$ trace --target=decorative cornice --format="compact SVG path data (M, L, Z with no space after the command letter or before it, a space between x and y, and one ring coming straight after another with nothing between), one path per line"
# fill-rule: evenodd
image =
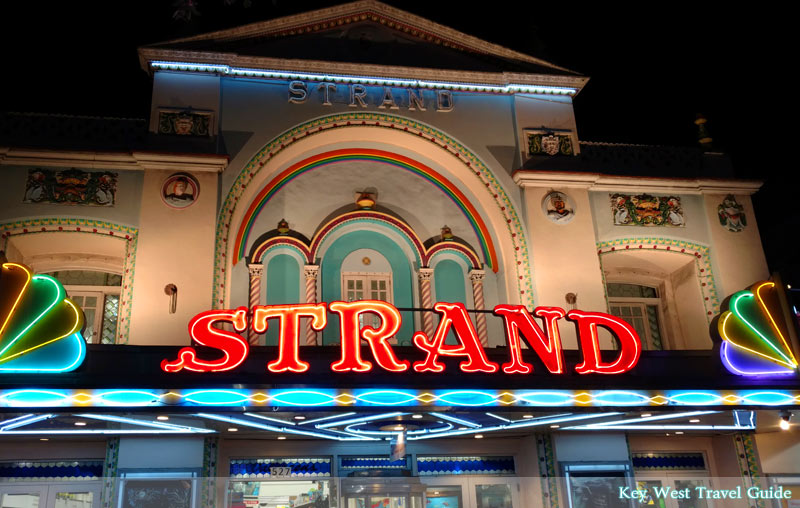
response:
M752 195L760 189L764 182L756 180L732 179L705 179L619 176L596 173L564 172L559 172L524 170L517 170L512 175L514 182L521 187L583 188L594 191L616 191L623 188L627 191L634 193L639 192L667 192L679 194L721 194Z
M131 152L108 152L53 150L0 147L0 165L73 167L84 169L150 170L190 171L195 172L221 172L228 166L228 155L202 154L179 154L137 151Z
M185 67L191 64L211 65L239 69L249 69L293 73L308 73L324 75L358 76L364 77L363 82L369 85L369 78L399 79L501 86L518 85L563 87L575 89L575 96L590 78L581 76L507 72L484 72L385 65L348 63L317 60L287 59L267 57L242 56L232 53L216 53L148 48L140 48L141 65L148 72L152 72L150 62L165 62L181 64ZM186 68L185 71L205 72L227 74L221 69L213 69L198 70Z

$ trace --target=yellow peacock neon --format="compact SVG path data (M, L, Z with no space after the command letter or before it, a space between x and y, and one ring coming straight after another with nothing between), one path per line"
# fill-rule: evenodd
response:
M83 312L76 304L66 297L66 292L57 280L47 275L34 275L26 265L8 262L3 264L0 274L0 375L7 373L56 373L72 371L83 362L86 352L86 344L81 332L84 322Z

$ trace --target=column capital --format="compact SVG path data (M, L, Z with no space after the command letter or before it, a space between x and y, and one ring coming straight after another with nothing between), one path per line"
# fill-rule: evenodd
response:
M319 265L304 265L304 274L306 279L311 279L315 280L318 278L320 267Z
M475 282L479 282L483 280L486 274L485 270L480 270L474 269L469 272L469 276L471 281Z
M258 276L262 276L263 274L263 264L254 264L256 263L247 265L251 277Z
M433 269L431 268L419 268L418 272L418 276L420 281L430 281L433 275Z

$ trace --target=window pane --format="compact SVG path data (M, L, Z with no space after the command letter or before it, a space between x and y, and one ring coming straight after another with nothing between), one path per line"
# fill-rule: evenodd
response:
M85 324L84 337L88 343L93 343L94 335L94 327L95 323L96 309L83 307L85 318Z
M122 275L104 272L84 270L64 270L50 273L55 278L60 281L63 285L80 285L103 286L121 286Z
M634 284L620 283L607 283L607 294L609 297L628 298L654 298L658 297L656 288Z
M4 494L0 503L1 508L39 508L39 493L31 493L29 494Z
M106 295L105 297L103 318L101 334L101 344L114 344L117 332L117 328L119 305L119 295Z
M512 508L512 499L510 485L504 484L495 484L491 485L476 485L476 494L477 508Z
M94 309L97 308L97 297L95 296L86 296L84 300L84 308L85 310L87 306Z
M54 508L92 508L93 494L90 492L57 492L55 496L55 501Z
M646 308L647 313L649 330L650 334L651 348L655 350L662 350L663 346L658 317L658 307L653 305L648 305Z

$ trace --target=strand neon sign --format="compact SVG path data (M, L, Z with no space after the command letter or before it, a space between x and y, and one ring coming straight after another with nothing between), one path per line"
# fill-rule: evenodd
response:
M249 354L249 344L241 334L251 327L257 333L263 333L271 326L278 326L278 358L265 366L272 373L306 372L310 366L300 358L301 318L310 319L312 328L319 331L326 327L328 313L337 314L339 319L341 358L329 366L333 372L370 372L374 367L391 372L442 373L446 367L441 357L461 357L460 370L466 373L487 373L530 374L534 367L523 360L522 349L523 343L536 354L550 374L562 374L565 370L559 321L565 319L575 323L584 360L574 368L578 374L622 374L634 368L641 354L641 341L631 325L619 318L608 314L575 310L567 312L557 307L537 307L532 314L522 305L497 305L492 312L504 320L509 362L499 365L488 358L465 306L460 303L435 303L434 310L441 317L432 338L420 330L413 335L413 346L426 353L424 360L413 362L398 358L389 340L401 329L402 317L397 308L384 301L367 300L351 302L255 306L249 313L246 306L233 310L213 310L198 314L189 323L189 333L194 343L219 350L221 354L215 359L200 359L194 347L184 347L178 353L178 359L161 361L162 370L172 373L186 370L200 372L222 372L234 369L243 363ZM616 358L609 362L602 358L598 335L598 328L604 328L617 339L618 348L610 353ZM377 327L362 324L364 314L379 316L381 325ZM360 346L364 341L370 347L371 359L364 358ZM215 323L229 323L235 331L216 328ZM455 344L446 343L446 337L455 335ZM537 323L536 318L541 319L544 329Z

